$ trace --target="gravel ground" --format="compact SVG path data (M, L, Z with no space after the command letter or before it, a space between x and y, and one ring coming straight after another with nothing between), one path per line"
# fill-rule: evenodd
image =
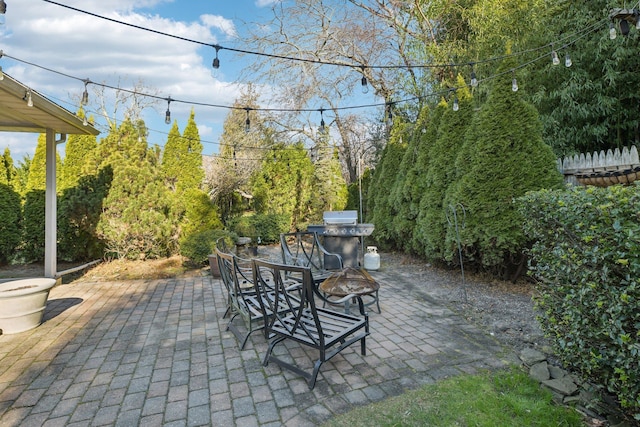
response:
M551 350L537 321L532 299L533 285L524 278L515 283L495 280L486 276L465 272L465 279L463 284L461 270L448 270L434 267L422 260L401 253L381 253L381 268L399 266L408 273L418 278L418 283L424 284L424 290L429 296L437 298L449 307L463 316L469 321L479 326L495 337L502 343L511 347L519 353L523 348L535 348L548 354Z

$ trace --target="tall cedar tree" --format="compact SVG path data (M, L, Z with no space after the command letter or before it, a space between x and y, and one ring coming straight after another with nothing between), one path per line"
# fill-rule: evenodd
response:
M425 248L427 244L427 238L428 230L424 223L424 216L425 208L422 204L422 200L423 196L428 189L425 177L430 165L430 154L431 148L435 143L438 136L438 130L441 118L444 113L448 108L446 101L442 99L435 108L431 110L423 109L419 117L420 123L418 126L420 133L417 158L416 162L409 171L407 181L409 184L407 188L409 203L409 211L415 216L416 220L410 242L413 252L421 255L425 255Z
M176 230L170 198L170 194L163 181L156 153L148 148L145 137L146 130L142 122L135 124L126 119L118 129L112 129L107 137L101 143L99 147L101 163L100 168L111 167L113 171L113 179L110 191L104 202L103 212L97 227L98 236L105 242L109 256L120 258L134 259L163 257L177 252Z
M58 173L60 174L60 186L57 190L59 192L69 188L75 187L81 177L89 175L95 175L97 171L95 166L96 162L97 137L92 135L69 135L65 147L65 156L61 168ZM80 110L77 115L82 118L84 117L84 111Z
M459 101L459 110L453 112L451 99L439 122L437 138L429 148L429 166L424 176L425 188L420 204L421 208L421 214L417 226L421 228L421 235L425 236L424 247L424 253L428 260L441 260L451 248L445 247L445 237L452 218L450 207L444 204L447 190L456 177L455 163L458 152L464 143L465 134L473 118L473 106L470 92L463 86L464 82L459 82L459 86L464 88L459 90L456 95Z
M511 69L515 65L506 61L498 71L504 73L496 78L487 101L475 118L465 137L465 142L456 161L457 179L447 191L444 206L461 204L466 211L466 226L461 231L461 238L465 256L467 260L491 270L497 274L509 274L509 267L522 262L521 255L526 239L522 230L522 219L514 207L513 200L528 191L561 186L562 178L556 168L555 157L550 147L543 142L541 125L538 114L534 107L522 99L521 93L511 91ZM447 241L452 247L455 240L455 230L448 228Z
M317 222L322 220L323 211L330 211L343 210L346 204L348 194L346 183L342 174L337 150L329 144L329 135L325 132L321 132L316 145L316 159L314 163L313 184L312 211L309 219L313 222Z
M312 194L313 164L302 144L287 145L280 143L275 145L267 154L261 168L253 176L251 182L253 197L252 205L255 211L259 213L284 215L290 218L290 230L304 229L308 220Z
M40 134L34 155L29 168L23 214L22 245L21 255L25 261L40 261L44 259L45 232L44 226L45 222L45 200L46 178L46 134ZM56 171L61 171L61 161L58 153L56 150ZM61 187L61 175L56 173L56 187Z
M395 180L397 173L405 152L408 138L407 125L402 118L396 117L391 128L389 141L382 153L380 161L375 169L372 183L368 190L369 202L373 202L373 206L370 211L372 216L372 221L375 226L373 237L381 244L386 245L393 245L393 219L397 212L390 198L389 189Z
M14 257L16 249L20 242L21 204L21 199L19 193L15 190L13 186L15 180L16 172L8 147L6 148L1 158L0 167L0 265L5 264Z
M412 204L413 187L421 181L421 175L425 171L416 169L420 155L420 146L422 142L423 130L426 125L425 121L428 116L429 109L426 105L420 112L415 124L412 128L409 137L408 145L401 163L394 183L391 189L390 196L393 204L397 210L397 214L393 217L392 228L393 238L396 247L408 252L412 252L412 237L415 230L415 221L418 215L417 204Z

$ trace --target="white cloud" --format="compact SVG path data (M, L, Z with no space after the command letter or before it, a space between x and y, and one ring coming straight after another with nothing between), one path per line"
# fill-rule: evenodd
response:
M228 37L232 38L237 36L237 32L233 21L223 17L222 16L205 14L200 17L201 21L209 28L214 28L219 30L223 32Z
M198 124L209 131L206 136L217 137L220 133L213 130L221 127L229 110L192 104L211 104L230 107L239 95L241 87L233 82L220 81L225 75L233 77L229 61L225 61L225 72L212 77L210 63L215 51L210 47L122 25L38 0L22 0L11 2L5 33L0 35L5 54L66 74L62 75L3 57L0 63L6 72L71 111L75 111L84 86L83 82L69 77L87 78L96 83L131 88L139 81L159 96L190 102L185 104L178 102L171 103L172 116L183 130L191 110L195 109ZM65 4L128 23L197 41L215 43L216 35L222 32L225 37L236 33L233 22L222 17L203 15L199 21L183 22L138 12L140 7L150 7L168 1L154 0L117 0L106 2L99 0L74 1L68 0ZM170 130L164 123L165 101L159 100L155 111L147 111L144 117L148 127L160 132L150 132L150 143L163 144L166 138L162 133ZM12 134L0 137L0 150L4 149L6 140L11 140L11 154L34 151L38 135ZM96 100L92 98L88 111L97 110ZM205 150L217 149L217 144L205 144Z
M270 6L277 3L281 2L283 0L256 0L256 6L261 8L264 7Z

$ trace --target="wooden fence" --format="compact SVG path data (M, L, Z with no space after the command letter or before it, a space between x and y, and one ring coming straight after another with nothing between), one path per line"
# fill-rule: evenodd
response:
M640 160L636 146L631 146L630 148L624 147L622 150L618 149L576 155L556 160L558 168L565 177L566 182L576 185L586 185L607 186L617 184L628 184L640 178Z

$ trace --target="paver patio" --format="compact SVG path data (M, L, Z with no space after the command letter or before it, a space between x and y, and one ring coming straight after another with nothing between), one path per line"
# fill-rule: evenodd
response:
M371 335L367 340L367 356L361 356L357 345L345 350L322 366L315 389L311 392L303 379L272 364L264 368L261 363L267 343L261 334L254 333L242 353L234 336L225 330L228 319L223 319L225 300L220 282L208 276L180 279L115 282L77 282L52 288L42 326L28 332L0 336L0 426L201 426L308 426L320 424L333 416L449 376L504 366L512 356L494 339L466 321L427 293L423 279L404 274L401 267L383 264L383 269L371 274L381 284L380 297L382 313L370 312ZM279 355L288 355L306 368L311 366L313 354L293 343L275 348Z

